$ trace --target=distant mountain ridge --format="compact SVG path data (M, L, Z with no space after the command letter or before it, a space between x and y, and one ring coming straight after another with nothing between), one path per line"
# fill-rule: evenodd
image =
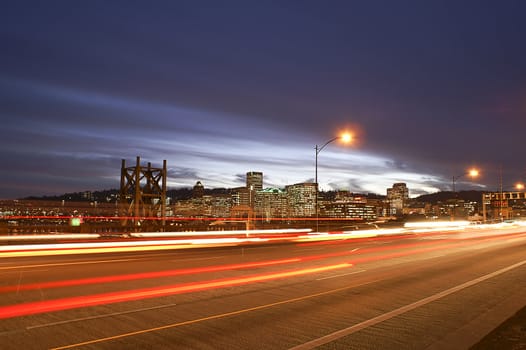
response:
M482 194L486 192L484 191L468 190L470 191L461 191L455 192L449 191L445 191L422 195L414 199L417 201L435 204L439 202L445 202L450 199L455 198L466 201L478 202L482 202Z
M63 201L61 200L72 201L80 201L78 202L87 201L110 202L115 200L120 193L120 190L116 189L107 189L109 190L93 191L87 191L67 193L62 195L48 196L31 196L20 199L31 200ZM167 197L170 197L175 200L182 200L192 198L192 188L182 188L180 189L173 189L167 190ZM206 195L230 194L233 190L222 188L215 188L213 189L204 189L205 196Z

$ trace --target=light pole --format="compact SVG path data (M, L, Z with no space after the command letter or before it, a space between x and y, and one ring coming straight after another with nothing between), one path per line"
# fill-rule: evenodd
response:
M453 200L453 207L451 213L451 220L454 220L455 212L457 203L456 198L456 189L455 185L457 180L466 175L470 176L471 178L475 178L479 176L479 170L473 168L468 171L468 172L461 174L457 176L453 176L452 179Z
M452 179L452 187L453 193L455 196L456 190L455 185L457 180L462 177L466 175L468 175L473 178L477 177L479 175L479 171L476 169L472 169L467 172L459 175L457 176L453 176Z
M318 198L318 156L321 151L329 144L337 140L341 140L345 143L348 143L352 141L352 135L349 133L345 133L341 135L333 138L324 143L322 146L316 144L315 149L315 203L316 225L316 232L319 232L319 219Z

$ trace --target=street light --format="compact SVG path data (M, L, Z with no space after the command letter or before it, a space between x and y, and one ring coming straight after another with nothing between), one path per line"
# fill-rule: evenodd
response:
M344 143L350 143L353 139L353 135L347 132L344 133L325 142L322 146L316 144L315 149L315 180L316 192L315 201L316 223L316 232L320 231L319 230L319 221L318 198L318 156L321 151L329 144L337 140L341 140Z
M453 207L451 210L451 214L450 214L452 222L455 218L455 212L457 204L456 195L456 191L455 184L457 180L466 175L472 177L470 178L475 178L479 176L479 170L472 168L466 172L457 176L453 176L452 179L453 199Z
M457 193L456 192L455 185L457 180L462 177L467 175L471 177L471 178L475 178L479 176L479 170L472 168L474 169L471 169L467 172L459 175L457 176L453 176L452 179L452 184L453 194Z

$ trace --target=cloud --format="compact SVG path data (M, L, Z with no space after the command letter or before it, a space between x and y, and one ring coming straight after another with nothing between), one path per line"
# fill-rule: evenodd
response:
M86 4L52 3L12 4L0 13L0 36L4 49L0 59L0 113L3 163L10 164L0 197L22 193L35 194L112 184L119 177L120 159L141 159L157 163L168 160L171 186L189 186L202 179L207 186L234 187L245 183L238 175L253 170L263 171L268 184L278 187L314 179L314 146L332 138L341 129L352 125L361 129L359 144L347 149L331 143L319 156L319 177L322 188L337 188L382 193L394 182L405 182L418 193L449 188L451 176L474 164L480 166L483 175L477 181L460 184L467 187L511 182L524 179L526 172L518 156L525 126L523 88L525 45L520 45L525 32L522 16L526 6L519 2L474 7L466 4L435 3L431 4L357 3L339 2L327 7L311 1L285 5L206 2L206 6L176 3L150 5L97 2Z

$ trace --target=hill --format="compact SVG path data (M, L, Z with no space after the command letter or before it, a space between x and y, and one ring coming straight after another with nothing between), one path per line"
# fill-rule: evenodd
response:
M481 202L482 198L483 191L469 190L471 191L457 191L459 192L446 191L429 194L422 195L416 198L417 201L435 204L439 202L445 202L450 199L457 198L466 201Z

